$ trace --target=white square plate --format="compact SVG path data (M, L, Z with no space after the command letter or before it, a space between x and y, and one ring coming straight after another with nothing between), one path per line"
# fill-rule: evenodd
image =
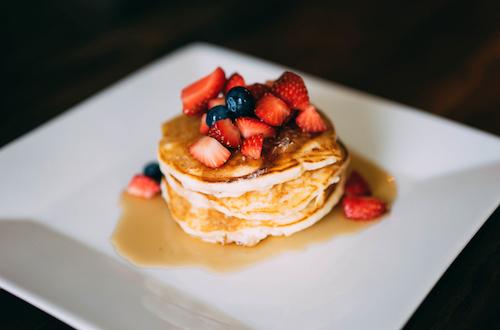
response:
M181 108L179 94L182 87L220 65L228 72L238 71L249 81L262 81L280 74L283 67L210 45L195 44L179 50L132 75L2 149L0 155L0 285L77 328L133 329L158 329L166 327L292 329L396 329L402 326L448 266L500 202L500 138L312 77L304 75L313 101L333 119L341 137L350 147L383 167L395 176L398 186L398 196L390 215L380 223L354 235L342 236L306 249L283 254L236 272L220 274L194 267L167 269L141 269L132 266L115 253L109 238L121 213L118 204L120 194L132 174L154 157L161 122L179 113Z

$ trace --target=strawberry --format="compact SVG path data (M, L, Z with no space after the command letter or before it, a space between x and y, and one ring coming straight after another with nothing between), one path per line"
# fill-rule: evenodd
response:
M233 88L239 86L245 87L245 81L243 77L239 74L235 72L235 73L232 74L228 80L224 89L224 94L227 94L228 91Z
M259 120L254 118L248 117L240 117L236 120L236 124L241 133L241 134L245 139L254 135L262 134L264 138L274 137L276 133L274 128Z
M197 142L190 146L189 151L193 157L206 166L212 168L216 168L222 166L229 158L231 154L229 150L227 149L215 139L211 137L205 136L200 138Z
M184 88L181 93L181 97L183 105L183 112L187 115L194 115L206 110L208 100L217 97L217 96L223 88L226 80L224 71L219 66L215 71Z
M284 101L277 97L269 93L267 93L257 102L255 110L255 114L262 120L268 124L274 126L279 126L284 123L286 119L290 116L291 110Z
M292 72L286 71L272 84L272 93L277 96L284 100L291 108L295 109L300 108L309 103L309 97L307 89L303 80L300 76Z
M206 123L206 118L207 114L205 113L204 113L201 118L200 126L199 131L201 134L206 135L208 133L209 129L208 125Z
M160 191L160 186L158 182L151 178L147 176L142 174L138 174L133 177L129 183L126 190L130 194L139 197L149 199L157 195Z
M254 135L250 137L245 139L241 148L241 153L245 156L255 159L259 159L261 156L262 149L264 138L265 137L261 134L257 135Z
M210 109L218 105L225 105L225 98L221 97L217 98L214 98L209 100L207 104L208 105L207 108Z
M252 94L254 98L256 101L260 99L264 94L271 91L271 88L268 86L263 84L257 83L255 83L246 87Z
M387 211L386 203L379 199L373 197L355 196L348 196L343 197L342 205L344 214L348 219L357 220L372 220L382 215Z
M232 123L231 119L228 118L216 121L209 129L208 135L214 138L224 145L228 147L236 148L240 146L241 140L240 132L236 126Z
M297 125L305 132L322 132L327 130L327 126L316 109L313 105L309 104L304 110L299 113L295 120Z
M357 171L353 171L350 175L346 183L345 190L346 195L359 196L367 196L371 195L371 191L367 183L364 179Z

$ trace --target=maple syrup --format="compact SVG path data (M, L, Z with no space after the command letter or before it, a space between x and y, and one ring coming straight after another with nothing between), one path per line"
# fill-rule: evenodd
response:
M138 198L124 193L121 197L122 215L112 237L113 245L119 254L137 266L153 267L198 266L217 271L228 271L240 269L284 252L294 250L299 251L309 246L333 239L337 236L356 233L383 220L369 221L355 221L346 219L343 215L341 208L337 206L319 222L304 230L287 237L269 237L253 247L238 246L233 244L225 245L206 243L185 233L171 217L167 206L163 199L159 196L149 200ZM365 177L373 191L373 195L386 201L391 205L396 197L396 185L393 177L374 164L354 154L352 156L350 168L356 170Z

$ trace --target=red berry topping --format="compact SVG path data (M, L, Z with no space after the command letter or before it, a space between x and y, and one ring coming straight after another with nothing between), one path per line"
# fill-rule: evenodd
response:
M215 71L186 87L182 90L181 95L183 106L183 112L187 115L194 115L204 111L207 109L207 102L211 99L217 97L223 88L226 80L224 71L219 66Z
M309 103L309 97L307 89L303 80L300 76L292 72L286 71L275 81L272 87L272 93L282 99L293 109L302 108L305 104Z
M252 95L256 101L260 99L264 94L270 92L271 90L271 88L264 84L256 83L246 87L252 94Z
M130 194L139 197L149 199L157 195L160 191L160 186L158 182L151 178L147 176L142 174L138 174L133 177L129 183L126 190Z
M238 86L245 87L245 81L243 77L239 74L237 73L233 73L228 80L224 89L224 94L227 94L228 91L233 88Z
M326 131L327 127L325 123L316 109L313 105L308 105L304 110L299 113L295 120L297 125L305 132L311 132L313 133Z
M208 135L214 138L224 145L228 147L236 148L240 146L241 140L240 132L236 126L232 123L231 119L227 118L227 119L218 120L211 126L209 130Z
M255 110L255 114L262 120L266 123L273 126L278 126L282 125L291 114L291 110L284 101L277 97L269 93L263 96L257 103Z
M207 114L205 113L201 116L200 128L199 130L201 134L206 135L208 133L209 129L208 125L206 123L206 118Z
M384 214L387 210L386 203L378 199L373 197L353 196L345 196L342 201L342 205L345 216L349 219L356 220L372 220Z
M367 196L371 195L371 191L370 188L365 180L357 171L353 171L350 175L346 183L345 190L345 195L360 196Z
M276 133L275 129L267 124L257 119L249 117L240 117L236 120L236 124L244 139L255 135L262 134L264 138L274 137Z
M250 137L245 139L241 148L241 153L246 156L255 159L259 159L261 156L262 149L264 138L265 137L261 134L257 135L254 135Z
M210 99L208 102L208 104L207 108L210 109L218 105L225 105L225 98L221 97L219 98Z
M231 154L229 150L227 149L215 139L211 137L205 136L190 146L189 150L192 156L200 162L206 166L212 168L216 168L222 166L229 158Z

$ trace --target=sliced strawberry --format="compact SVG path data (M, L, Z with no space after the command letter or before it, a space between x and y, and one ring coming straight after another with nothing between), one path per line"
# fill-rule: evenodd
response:
M365 180L357 171L353 171L350 175L346 183L345 190L346 195L359 196L366 196L371 195L371 191L370 188Z
M208 135L216 139L225 146L235 148L239 147L241 142L241 138L240 133L237 127L232 123L231 119L228 118L216 121L209 129Z
M322 132L327 130L327 126L316 109L313 105L308 105L304 110L299 113L295 120L297 125L305 132Z
M300 76L292 72L286 71L275 81L272 87L272 93L277 96L284 100L290 107L294 109L303 107L305 104L309 103L309 97L307 89L303 80Z
M256 83L253 84L246 87L252 94L254 98L256 101L260 99L264 94L271 91L271 88L268 86L264 84Z
M208 100L217 97L217 96L223 88L225 84L225 73L219 66L215 71L186 87L182 90L181 95L183 106L183 112L187 115L194 115L206 110Z
M224 89L224 94L227 94L228 91L233 88L239 86L245 87L245 81L243 77L239 74L237 73L233 73L228 80Z
M344 196L342 203L344 214L348 219L357 220L372 220L384 214L387 210L386 203L379 199L373 197L355 196Z
M209 100L207 106L208 104L207 108L210 109L218 105L225 105L225 98L221 97L217 98L214 98Z
M205 113L204 113L201 118L200 127L199 131L201 132L199 133L206 135L208 133L209 129L208 125L206 123L206 118L207 114Z
M254 135L250 137L245 139L241 148L241 153L246 156L255 159L259 159L261 156L262 149L264 138L265 137L261 134L257 135Z
M255 114L261 119L268 124L274 126L279 126L284 123L286 119L290 116L291 110L284 101L277 97L269 93L267 93L258 101L255 110Z
M205 136L190 146L189 151L193 157L206 166L212 168L216 168L222 166L229 158L231 154L229 150L227 149L215 139L211 137Z
M274 137L276 133L275 129L267 124L257 119L249 117L240 117L236 120L236 124L243 137L246 138L256 135L261 134L265 137L264 138Z
M147 176L142 174L138 174L133 177L129 183L126 190L130 194L139 197L149 199L157 195L160 191L160 186L158 182L151 178Z

